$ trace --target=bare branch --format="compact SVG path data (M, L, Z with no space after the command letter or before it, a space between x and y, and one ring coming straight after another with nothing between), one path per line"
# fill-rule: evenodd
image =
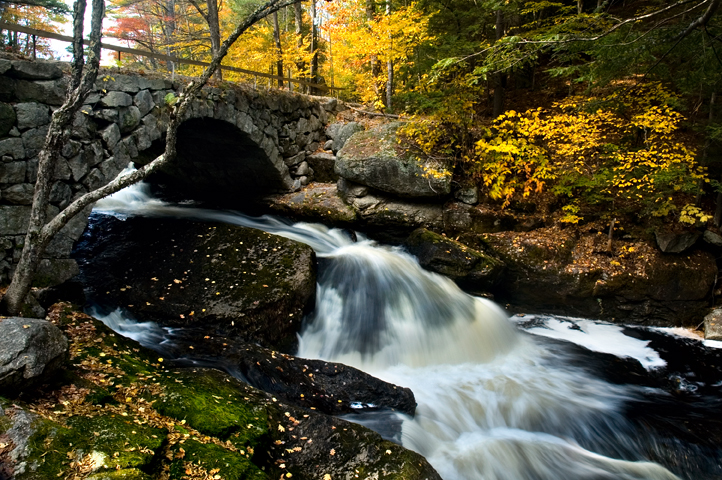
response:
M712 0L709 6L703 15L702 15L690 24L684 31L679 34L678 41L684 38L697 28L706 26L709 21L716 12L720 4L720 0Z

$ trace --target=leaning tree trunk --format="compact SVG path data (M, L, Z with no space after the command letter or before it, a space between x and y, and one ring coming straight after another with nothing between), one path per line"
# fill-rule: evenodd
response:
M68 140L73 119L96 80L99 67L101 26L104 13L104 0L92 0L92 12L90 42L90 49L88 53L88 65L83 72L83 61L82 48L74 53L73 71L68 95L63 105L53 113L44 145L39 155L38 168L32 207L24 246L10 285L3 298L0 309L17 316L30 289L33 278L45 249L53 236L44 235L43 228L46 222L46 211L49 200L53 173L61 150ZM81 0L74 10L74 38L82 38L85 1ZM80 44L75 40L74 47Z

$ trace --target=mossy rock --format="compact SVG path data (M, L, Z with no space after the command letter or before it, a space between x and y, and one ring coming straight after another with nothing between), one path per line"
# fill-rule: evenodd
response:
M64 330L71 343L71 360L64 380L56 390L44 393L39 403L29 397L22 400L0 401L4 408L20 409L25 413L0 416L1 431L20 430L12 421L23 417L28 447L19 460L9 467L17 480L45 480L58 477L147 480L196 478L255 479L277 478L290 472L297 479L319 479L327 472L334 478L350 478L361 471L365 477L407 480L440 478L421 456L390 442L364 427L306 409L283 404L275 398L217 370L196 368L170 368L170 361L128 339L115 335L96 320L60 304L49 309L49 317Z
M334 171L340 176L357 183L391 194L409 198L428 197L443 197L451 192L451 173L448 162L432 165L425 163L400 147L397 138L397 130L403 123L393 122L355 133L338 153Z
M404 244L405 248L418 259L421 266L426 269L446 276L455 281L460 287L475 293L487 292L500 281L505 265L500 259L469 247L459 242L426 229L417 229L409 237Z
M336 184L326 184L312 183L298 192L280 195L269 196L265 199L272 211L289 216L295 219L309 221L314 221L339 226L347 226L359 219L356 211L342 200L338 193Z
M82 251L82 282L96 301L110 308L122 306L140 320L149 320L173 327L197 327L211 334L257 342L278 349L293 350L303 315L313 309L315 303L316 279L315 255L309 246L255 229L222 224L195 222L184 220L133 217L123 221L105 215L95 220L83 240L88 247Z
M252 463L251 456L247 450L232 451L211 443L203 443L193 440L188 441L174 445L170 451L173 457L169 469L169 480L181 480L189 478L188 471L213 475L217 475L226 480L265 480L269 477L257 466Z
M263 407L248 403L250 398L244 391L251 388L234 380L230 380L226 374L212 369L182 370L175 376L173 381L164 384L164 396L155 402L154 406L159 413L185 422L202 433L241 445L254 444L266 433L266 425L264 420L266 413Z
M122 469L118 470L98 473L89 476L84 480L152 480L152 477L151 477L142 471L137 469Z
M39 424L29 442L31 463L31 469L24 475L19 475L18 479L41 479L54 478L60 472L70 467L69 461L92 463L95 470L107 470L148 468L159 450L167 434L164 430L137 424L118 415L104 415L96 417L85 417L79 416L70 418L65 426L51 421L38 419Z

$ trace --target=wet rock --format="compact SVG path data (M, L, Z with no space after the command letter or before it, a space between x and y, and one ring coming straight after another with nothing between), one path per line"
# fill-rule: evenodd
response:
M417 257L421 266L426 269L444 275L453 280L463 289L477 293L488 292L500 279L504 269L504 263L498 259L476 250L472 249L461 243L425 229L418 229L411 234L404 244L407 251Z
M685 232L681 233L669 232L655 232L655 237L660 250L665 253L680 253L690 249L697 241L701 236L699 232Z
M712 340L722 341L722 309L716 308L704 317L704 331L705 339Z
M707 243L714 246L718 247L722 247L722 236L710 230L705 230L703 236L703 240Z
M195 359L210 362L219 360L226 370L239 373L249 384L299 407L310 408L329 415L338 415L383 410L396 411L413 416L416 406L414 395L410 389L390 384L355 368L338 363L295 357L251 344L235 345L223 338L215 338L200 342L185 338L178 340L174 339L173 352L187 355L189 344L194 343Z
M84 239L92 249L83 250L79 258L82 272L81 279L95 301L108 306L123 306L140 319L157 321L163 325L200 327L210 333L257 342L276 348L291 349L304 314L313 308L315 295L315 258L312 250L305 245L257 230L227 225L168 219L132 217L122 221L110 216L95 216Z
M454 198L464 203L471 205L478 203L478 196L479 192L477 186L473 186L471 187L463 188L458 190L454 192Z
M317 480L327 474L335 478L352 478L360 472L370 477L391 480L425 479L436 480L440 478L423 457L381 437L365 427L309 409L290 405L282 399L254 388L220 371L206 368L168 368L169 360L129 339L116 335L99 322L58 303L51 311L51 318L70 333L76 362L68 367L69 378L81 373L86 377L81 386L65 385L63 391L74 396L73 406L58 404L55 408L68 414L61 423L49 416L34 415L26 423L26 447L19 462L3 462L17 473L24 467L22 478L53 479L59 471L68 471L69 460L84 464L84 478L105 479L127 478L140 479L180 478L193 474L230 479L249 479L288 478ZM7 432L13 425L0 410L0 436ZM105 374L108 364L113 364L113 372L122 372L122 382ZM0 397L0 403L9 417L17 415L14 411ZM103 354L104 362L95 361L99 351Z
M48 321L36 319L15 317L0 319L0 390L3 394L16 395L21 391L42 381L49 379L67 358L68 348L68 342L60 330Z
M717 271L713 258L710 253L697 251L681 256L671 256L661 253L655 246L643 241L617 243L611 257L606 246L607 236L590 234L577 237L572 231L551 227L527 232L503 232L478 236L464 235L459 239L467 245L481 249L500 258L507 266L507 272L493 292L497 300L535 312L544 312L605 319L636 324L666 326L697 325L705 313Z
M397 122L380 126L354 135L337 155L335 170L338 175L354 182L388 193L404 197L440 197L450 194L451 174L427 174L421 162L407 152L402 151L396 140L396 131L401 124ZM445 170L444 165L436 165L435 169L439 171Z

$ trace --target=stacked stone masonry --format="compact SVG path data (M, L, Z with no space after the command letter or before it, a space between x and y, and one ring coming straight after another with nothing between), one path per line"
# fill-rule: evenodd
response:
M70 140L64 147L55 171L48 215L53 215L78 197L109 182L156 141L163 141L173 99L190 79L176 77L175 81L164 78L101 71L95 87L74 119ZM52 114L63 102L68 82L69 65L64 63L0 58L0 284L9 282L23 245L37 171L38 154L42 147ZM245 86L225 84L218 87L206 87L193 102L184 120L206 118L221 120L235 126L263 150L282 180L282 190L291 191L312 179L304 159L326 141L324 129L329 115L337 106L335 99L313 97L276 90L260 91ZM36 280L38 284L57 284L73 276L78 267L69 256L73 245L85 228L89 211L76 217L53 241L46 253Z

